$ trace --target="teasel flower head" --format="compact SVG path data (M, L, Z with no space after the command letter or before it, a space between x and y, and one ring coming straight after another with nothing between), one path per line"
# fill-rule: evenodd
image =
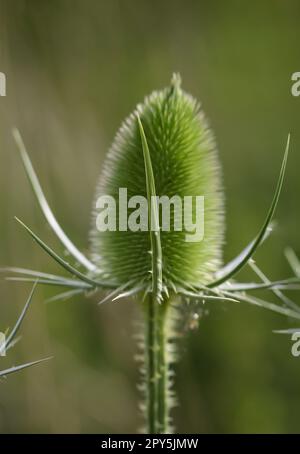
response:
M170 230L165 232L161 227L162 209L160 211L160 235L162 258L162 286L170 289L208 283L221 263L224 228L224 200L220 165L214 138L200 105L194 98L181 89L181 76L174 74L170 86L160 91L155 91L146 98L124 122L118 132L106 158L96 193L96 201L100 195L111 195L116 201L117 231L99 232L96 227L97 212L95 209L92 221L92 259L103 274L103 280L107 279L120 286L131 280L146 282L151 280L151 239L148 231L119 231L119 188L126 188L128 199L137 195L147 198L145 166L141 136L137 116L139 116L148 145L153 172L157 198L168 197L171 202L177 198L179 205L187 195L195 201L197 196L204 196L204 235L201 241L186 241L188 233L184 225L184 210L183 202L180 209L182 230L176 232L174 221L175 206L170 203ZM192 212L195 221L196 204L193 203Z

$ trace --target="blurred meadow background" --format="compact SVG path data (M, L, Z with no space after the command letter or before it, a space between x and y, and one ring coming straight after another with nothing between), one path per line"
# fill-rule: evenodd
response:
M230 260L256 234L268 209L278 174L288 131L292 134L290 157L283 191L277 212L278 227L256 256L257 262L270 278L283 278L291 274L283 255L284 245L290 245L300 254L299 224L300 98L291 97L291 74L300 70L300 3L296 0L253 1L249 2L228 1L64 0L41 1L33 0L0 1L0 70L7 76L7 96L0 99L0 266L13 265L57 273L62 272L12 219L16 214L55 249L62 252L62 248L47 226L31 191L11 135L11 128L16 125L20 130L50 203L59 221L78 247L88 252L88 235L94 190L106 152L122 120L151 91L167 85L174 70L182 73L183 87L201 101L216 136L223 168L226 199L227 234L223 260ZM137 410L139 398L135 340L133 336L138 310L134 303L124 300L99 307L96 299L75 298L65 302L44 303L45 299L55 294L55 289L39 287L22 329L22 339L6 358L0 358L0 368L52 355L50 362L12 376L0 383L0 433L134 433L142 422ZM291 337L274 334L271 330L298 326L296 322L258 308L233 303L208 305L197 330L187 332L180 346L181 361L177 366L177 388L180 405L174 412L177 431L181 433L299 432L300 386L300 360L291 356ZM27 284L7 282L0 276L0 331L12 326L20 312L31 287ZM240 275L254 280L249 271Z

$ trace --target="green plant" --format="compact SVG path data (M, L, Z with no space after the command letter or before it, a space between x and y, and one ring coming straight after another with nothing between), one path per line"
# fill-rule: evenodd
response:
M7 351L14 346L17 341L16 336L20 328L29 307L31 303L35 288L36 284L32 289L25 305L15 325L8 335L4 342L0 344L0 355ZM0 378L14 373L22 370L29 367L36 365L49 359L50 358L45 358L38 360L34 361L5 369L0 371Z
M189 243L184 240L185 230L165 232L160 229L160 214L157 206L149 208L148 227L154 225L155 229L148 231L120 231L99 233L95 228L96 214L93 210L93 226L91 236L91 259L84 256L71 241L59 225L47 202L18 131L13 131L27 175L42 211L53 231L80 267L70 264L46 244L23 221L17 220L45 252L70 274L71 278L19 268L8 269L20 277L16 278L25 282L39 279L39 283L67 287L56 299L66 298L78 293L87 293L101 290L107 293L100 303L127 297L135 297L143 310L145 325L142 347L144 360L143 373L143 386L145 393L145 409L148 433L168 433L172 431L170 412L174 399L172 389L171 370L176 340L176 325L180 316L180 308L188 301L197 312L198 305L208 301L226 300L251 303L299 319L300 312L297 306L283 294L282 290L299 288L299 276L271 282L255 264L252 258L257 249L271 232L271 223L282 187L289 149L288 139L279 177L267 216L257 235L240 254L225 266L221 267L224 224L223 192L220 167L213 137L198 103L181 89L180 76L174 75L170 87L149 96L122 125L108 154L96 195L107 194L116 197L120 187L127 188L129 195L144 195L150 204L152 197L164 195L171 197L175 195L204 195L206 199L205 216L205 239L199 243ZM234 280L239 271L249 264L262 282L238 283ZM268 289L274 292L283 304L275 304L253 296L250 292L262 289Z
M300 278L300 261L296 254L295 253L291 248L286 248L285 253L286 258L294 274L297 278ZM298 333L300 332L300 328L291 328L287 329L278 330L274 331L274 332L282 334L289 334ZM288 299L288 303L293 304L297 311L297 306L292 302Z

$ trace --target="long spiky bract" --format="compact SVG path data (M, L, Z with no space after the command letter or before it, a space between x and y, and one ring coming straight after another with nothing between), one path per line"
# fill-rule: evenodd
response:
M70 254L88 270L91 271L96 271L95 265L82 254L67 236L57 221L46 199L37 176L31 162L20 134L18 130L15 127L12 132L16 143L18 147L23 164L30 183L38 201L41 209L49 225Z
M8 335L8 336L2 344L0 344L0 356L10 348L13 346L16 339L16 336L19 330L27 312L30 305L32 301L33 296L37 283L36 282L31 291L24 307L16 323ZM50 359L49 357L16 366L0 371L0 377L6 377L6 376L22 370L29 367L33 366Z
M162 298L162 287L163 283L162 278L162 251L158 207L157 203L152 202L156 199L156 193L155 182L152 165L151 158L147 141L139 115L137 116L141 138L145 170L146 184L148 207L148 214L149 218L148 227L150 232L151 258L152 287L151 292L156 301L160 302Z
M271 205L264 223L260 231L257 236L241 254L229 264L225 268L219 272L220 277L215 281L207 285L210 287L216 287L220 285L229 279L233 277L245 266L252 257L263 240L274 215L281 191L283 183L287 161L289 149L290 139L290 135L288 135L287 143L277 185L275 191Z
M198 102L182 90L180 76L174 74L170 86L147 97L122 124L108 153L96 191L95 200L104 195L112 196L116 202L116 224L120 227L115 231L98 231L96 227L98 212L93 207L91 238L91 257L87 258L74 245L59 225L50 208L19 133L14 129L14 136L29 180L43 214L57 237L80 267L66 261L21 221L17 219L38 245L65 271L72 276L67 277L19 268L7 268L3 270L18 281L32 281L38 278L40 283L67 288L49 300L63 300L77 294L90 293L98 290L107 291L100 303L138 296L144 315L142 385L145 396L146 431L150 433L167 433L172 431L170 409L176 400L172 391L171 364L175 360L174 343L180 309L186 301L198 303L222 301L247 303L268 309L289 317L300 319L300 308L283 293L287 290L298 290L300 281L300 264L293 251L287 250L286 255L295 276L271 281L253 261L253 256L272 231L272 221L282 188L288 155L290 138L288 137L280 173L271 204L264 223L255 238L228 264L222 267L222 253L224 238L224 199L220 164L213 135ZM185 242L186 232L185 226L180 232L175 229L175 210L170 210L170 231L165 231L161 228L160 207L151 199L165 196L172 200L174 196L205 196L204 237L201 242ZM141 224L140 229L133 231L120 226L124 221L119 196L121 188L126 188L126 197L143 196L148 202L148 229ZM236 282L237 273L248 264L260 282ZM280 300L278 304L253 296L251 291L265 290L273 293ZM133 209L128 207L128 215L133 214Z
M299 306L289 298L279 289L273 286L271 287L272 291L283 304L295 310L299 310ZM253 260L249 260L249 265L254 272L262 281L264 283L268 285L271 285L272 283L267 277L260 269L257 265Z
M18 372L22 370L33 366L49 360L51 357L47 358L45 358L27 363L16 366L0 371L0 377L5 377L8 375Z
M24 307L15 325L9 334L7 338L3 344L0 348L0 355L7 349L8 349L11 344L13 341L24 319L30 304L31 304L33 295L36 287L36 283L35 283L32 289Z
M296 277L299 278L300 276L300 261L295 252L290 248L286 248L285 253L286 258ZM274 332L282 334L289 334L298 333L300 332L300 328L291 328L289 329L285 329L274 331ZM300 313L300 309L293 301L292 303L292 307L297 313L297 308ZM291 307L290 300L288 300L287 304ZM300 319L300 315L299 317L293 317L292 315L292 318Z

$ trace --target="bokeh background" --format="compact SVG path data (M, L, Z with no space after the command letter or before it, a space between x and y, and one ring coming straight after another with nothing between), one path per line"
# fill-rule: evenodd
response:
M167 85L173 71L181 72L184 88L200 100L215 132L223 165L226 194L227 236L224 259L229 260L255 235L264 218L273 193L288 132L292 132L291 151L284 188L277 213L278 228L256 256L257 262L271 279L286 277L291 274L283 255L285 244L300 252L299 226L300 98L291 97L291 73L300 70L300 6L297 0L283 0L240 2L236 1L122 0L50 0L0 0L0 70L7 76L7 96L0 99L0 266L17 265L56 273L60 271L12 219L17 214L59 252L63 250L45 223L31 191L11 136L11 128L16 125L20 129L51 205L66 231L82 250L87 251L91 207L95 185L107 150L122 120L147 93ZM134 321L138 316L136 305L129 301L97 306L95 299L74 298L70 301L45 304L44 300L55 293L54 289L39 288L22 329L22 339L6 358L0 358L0 368L50 355L55 356L50 362L15 375L0 383L0 433L122 433L133 432L143 423L136 407L140 397L136 386L139 376L135 359ZM300 384L300 359L292 357L290 337L272 333L274 329L298 326L295 322L261 309L241 304L215 304L207 307L208 313L200 319L199 329L186 333L180 347L181 362L177 365L177 388L180 405L174 412L177 430L182 433L299 432ZM7 282L0 276L0 327L2 331L14 323L31 288L25 284ZM250 272L243 272L240 277L254 279Z

